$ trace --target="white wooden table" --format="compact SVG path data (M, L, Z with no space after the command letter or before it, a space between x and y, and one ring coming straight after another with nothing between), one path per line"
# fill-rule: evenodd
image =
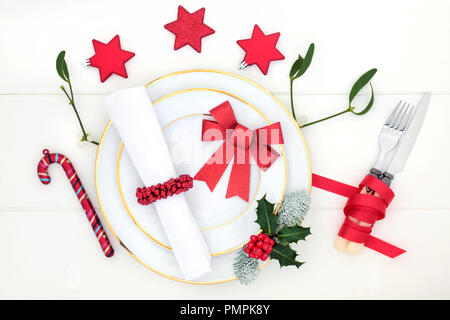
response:
M450 1L359 1L231 1L223 2L181 1L191 13L206 4L205 22L217 31L214 35L204 39L201 55L188 47L173 51L174 36L162 27L176 18L178 1L134 1L130 3L109 1L0 1L0 163L2 170L0 181L0 298L153 298L182 299L281 298L290 299L323 298L450 298L450 167L449 131L450 110ZM112 239L117 254L111 259L106 259L102 254L76 198L60 168L50 169L54 181L48 186L42 186L36 175L36 166L44 147L69 155L96 207L94 175L95 145L78 143L79 128L72 110L59 88L62 83L55 72L55 60L59 51L65 49L76 96L76 102L88 131L98 140L108 119L103 109L103 96L117 89L144 84L161 75L184 69L202 68L221 69L243 75L263 85L288 105L288 71L298 53L305 53L310 42L316 43L316 52L310 69L295 85L296 112L313 120L345 108L349 89L359 75L375 66L379 70L373 81L376 97L373 111L362 117L348 115L303 129L309 148L314 172L355 185L370 167L377 154L377 136L381 123L398 100L405 99L417 104L422 92L431 91L433 95L429 112L408 164L392 185L397 195L385 220L378 222L374 234L409 251L393 261L366 248L358 257L336 252L333 242L343 216L341 211L346 199L316 189L312 190L313 206L304 224L312 226L313 235L300 247L302 260L308 262L299 269L288 268L281 271L277 263L270 263L253 286L241 286L237 281L220 285L200 286L177 283L152 273L133 259ZM255 22L267 33L282 32L278 46L287 60L273 63L266 77L255 67L237 70L244 54L235 41L249 37ZM102 85L96 69L85 68L82 62L93 54L92 39L108 42L116 34L120 35L123 48L135 52L136 56L127 63L128 79L113 76Z

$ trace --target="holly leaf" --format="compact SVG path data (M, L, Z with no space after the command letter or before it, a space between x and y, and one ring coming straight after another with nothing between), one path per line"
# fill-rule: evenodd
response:
M295 243L301 240L305 240L306 236L310 235L311 234L309 226L308 228L304 228L300 226L294 226L292 227L285 227L278 232L277 235L278 238L282 244L286 245L290 243Z
M269 255L271 259L277 259L281 267L294 265L298 268L304 263L296 260L297 255L296 251L289 247L288 245L286 246L278 244L275 244L272 249L272 251Z
M256 210L257 218L256 222L257 222L262 230L264 234L272 234L276 231L277 225L278 216L274 214L274 204L270 203L266 198L266 194L264 197L257 201L258 205Z

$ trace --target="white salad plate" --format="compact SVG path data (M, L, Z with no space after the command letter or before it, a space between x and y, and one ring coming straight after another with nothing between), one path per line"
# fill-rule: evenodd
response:
M136 190L142 183L113 124L108 123L100 142L96 162L96 188L101 210L113 234L131 255L148 268L171 279L191 283L218 283L234 280L232 267L237 250L244 245L251 235L259 232L255 211L257 200L265 195L269 201L279 204L287 192L299 190L311 191L311 175L310 162L306 144L299 128L287 109L265 89L245 78L225 72L209 70L192 70L174 73L157 79L146 85L152 101L178 174L194 175L219 147L223 141L201 142L201 124L209 110L225 101L229 101L239 123L251 129L255 129L277 122L281 123L284 140L284 145L271 145L281 155L267 171L262 171L253 163L251 171L249 203L237 197L225 199L232 163L229 166L212 193L203 181L194 181L194 187L185 194L191 209L212 254L212 271L193 281L184 280L157 215L152 205L142 206L137 203L135 194Z

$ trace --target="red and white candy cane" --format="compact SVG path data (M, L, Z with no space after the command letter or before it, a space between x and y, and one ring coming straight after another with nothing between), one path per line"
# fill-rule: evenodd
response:
M94 232L106 257L111 257L114 255L114 251L97 215L91 202L88 198L87 194L72 164L66 156L56 153L50 153L46 148L43 151L44 156L40 161L37 168L38 177L43 184L50 184L51 179L48 173L48 168L50 164L57 163L62 166L82 206Z

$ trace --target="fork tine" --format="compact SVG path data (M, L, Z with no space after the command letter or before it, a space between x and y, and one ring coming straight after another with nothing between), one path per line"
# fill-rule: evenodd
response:
M394 126L393 127L394 130L398 130L401 123L406 116L408 109L409 111L410 105L410 104L406 102L405 101L404 107L403 105L402 111L397 120Z
M405 101L402 106L401 110L395 122L391 127L392 129L397 130L407 111L409 106L409 104Z
M405 108L406 102L403 102L396 112L396 113L394 117L390 123L389 126L391 128L395 127Z
M414 106L412 105L410 105L407 113L402 121L399 126L399 130L401 131L405 130L406 127L412 117L413 112L414 110Z
M393 119L402 102L402 100L400 100L396 107L393 110L390 114L385 123L385 125L389 126Z

